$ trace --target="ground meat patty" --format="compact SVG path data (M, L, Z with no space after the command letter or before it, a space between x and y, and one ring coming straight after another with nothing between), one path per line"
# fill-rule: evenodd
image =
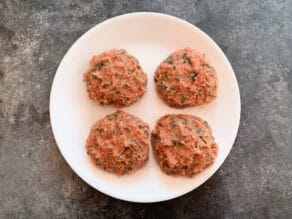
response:
M161 169L166 173L172 175L188 176L190 177L202 171L210 165L212 164L217 155L218 146L214 141L211 130L207 122L195 116L179 114L169 114L159 119L151 136L151 141L155 157Z
M209 102L215 98L217 94L217 82L216 73L213 67L210 66L206 61L204 55L197 51L190 48L186 48L174 52L165 60L160 64L155 73L155 79L156 89L162 98L168 105L179 108L183 108L183 107L200 105Z
M91 129L86 145L88 153L98 166L112 173L121 174L129 173L138 169L144 166L148 160L149 152L148 143L147 139L149 134L149 126L137 117L121 111L118 111L113 114L107 116L97 121Z
M91 61L88 70L84 74L84 79L86 83L89 96L91 99L96 101L103 105L109 105L111 104L117 107L123 107L128 106L132 104L142 97L146 90L147 79L147 75L143 71L136 58L128 54L125 50L121 49L114 49L102 53L102 54L93 57Z

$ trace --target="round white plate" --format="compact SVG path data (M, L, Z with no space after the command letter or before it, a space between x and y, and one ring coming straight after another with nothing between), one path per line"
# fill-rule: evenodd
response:
M199 29L186 21L167 15L155 13L132 13L112 18L95 26L77 40L64 57L56 73L52 87L50 101L50 113L53 132L60 150L65 159L74 171L87 183L101 192L113 197L124 200L136 202L156 202L171 199L186 194L199 186L212 176L221 165L229 153L236 137L240 119L240 98L238 86L235 75L229 62L221 50L212 39ZM196 115L208 121L212 129L215 139L219 146L218 156L214 164L204 171L192 178L176 177L168 176L161 171L154 159L151 150L149 161L145 167L130 175L120 176L105 172L93 164L86 153L85 143L91 127L97 120L115 111L114 107L107 107L99 105L88 98L83 77L92 56L113 48L123 48L138 59L143 69L148 75L147 92L139 101L123 110L139 117L150 125L153 130L156 120L167 113L180 113ZM217 72L218 80L218 96L212 103L202 106L183 109L170 108L160 100L155 90L153 76L156 68L171 52L185 47L193 47L205 54L207 59Z

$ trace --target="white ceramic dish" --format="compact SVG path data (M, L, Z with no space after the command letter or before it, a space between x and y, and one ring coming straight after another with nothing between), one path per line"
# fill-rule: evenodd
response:
M131 13L112 18L95 26L77 40L64 57L56 73L52 87L50 101L50 113L53 132L59 148L64 158L75 172L87 183L101 192L113 197L124 200L136 202L156 202L171 199L187 193L198 187L213 175L222 164L229 153L236 137L240 119L240 99L239 90L235 75L229 62L221 50L214 41L198 28L183 20L167 15L155 13ZM218 156L214 164L204 171L192 178L172 177L165 174L160 170L151 153L149 161L144 168L130 175L118 176L108 173L100 169L93 164L86 153L85 144L89 131L95 121L116 110L112 107L100 106L88 98L83 79L83 74L87 68L92 56L113 48L122 48L137 57L143 69L148 75L147 93L135 104L123 110L139 117L148 123L152 130L157 119L167 113L181 113L197 115L208 121L213 131L213 135L219 146ZM212 103L202 106L183 109L170 108L159 99L155 90L153 77L156 67L173 51L187 46L195 48L206 54L206 58L216 69L218 76L218 96Z

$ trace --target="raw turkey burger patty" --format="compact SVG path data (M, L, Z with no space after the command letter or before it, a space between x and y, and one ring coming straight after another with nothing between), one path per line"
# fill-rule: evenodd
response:
M208 64L203 54L191 48L187 48L175 51L165 60L159 65L155 73L155 79L156 89L162 98L168 105L179 108L204 104L209 102L215 98L217 94L217 82L216 73L213 67Z
M218 146L214 141L211 130L207 122L195 116L179 114L170 114L163 117L158 120L156 126L151 135L151 142L155 157L161 169L166 173L172 175L188 176L190 177L202 171L213 163L217 155Z
M92 58L88 70L84 74L84 80L86 83L88 93L90 98L98 102L103 105L113 105L117 107L124 107L132 104L142 97L146 90L147 76L142 70L136 58L132 56L122 49L114 49L105 52Z
M90 132L86 145L88 153L98 166L110 172L118 174L123 174L132 172L141 168L148 162L149 150L147 138L149 134L149 126L137 117L121 111L118 111L113 114L106 116L95 123Z

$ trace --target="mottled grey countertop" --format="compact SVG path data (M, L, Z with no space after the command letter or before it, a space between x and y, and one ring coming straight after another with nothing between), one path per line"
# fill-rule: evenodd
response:
M125 218L139 217L144 218L154 218L159 216L163 218L265 218L271 217L292 218L292 140L291 136L292 122L292 4L291 0L243 1L198 1L162 0L101 1L79 0L70 1L28 0L0 0L0 119L1 124L0 137L0 218L114 218L118 217ZM156 11L178 16L196 25L212 37L223 50L231 62L237 77L241 93L242 109L241 122L237 139L231 152L226 161L216 174L199 188L182 197L170 201L153 204L138 204L117 200L102 194L88 186L73 172L62 157L55 142L51 129L49 115L49 97L51 84L57 68L62 58L73 42L91 27L108 18L133 11Z

